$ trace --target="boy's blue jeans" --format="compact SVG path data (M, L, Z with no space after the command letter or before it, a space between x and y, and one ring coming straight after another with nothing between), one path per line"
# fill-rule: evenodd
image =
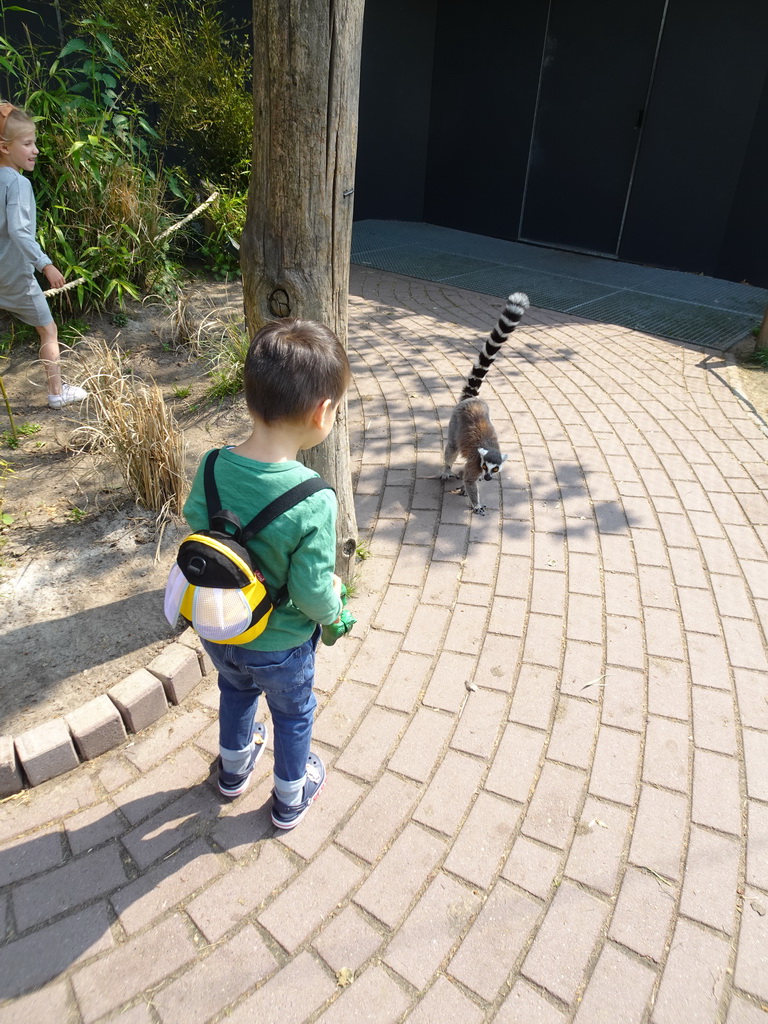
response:
M219 701L219 735L221 751L229 755L246 754L251 748L255 716L260 695L264 694L271 714L273 726L274 772L279 779L289 781L302 779L305 775L315 709L317 704L313 689L316 649L320 635L319 626L311 638L298 647L278 652L263 652L235 645L215 644L202 639L203 645L218 671Z

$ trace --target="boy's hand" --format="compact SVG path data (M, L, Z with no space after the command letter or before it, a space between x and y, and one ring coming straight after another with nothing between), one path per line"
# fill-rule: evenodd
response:
M65 278L58 269L52 263L45 266L42 272L49 284L53 288L61 288L65 283Z

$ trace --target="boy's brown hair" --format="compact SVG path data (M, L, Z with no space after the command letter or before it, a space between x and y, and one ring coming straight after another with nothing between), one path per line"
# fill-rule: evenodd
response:
M284 318L267 324L258 331L250 343L244 366L244 391L249 411L267 424L281 420L300 421L310 414L321 401L329 398L334 405L340 401L348 386L351 374L345 350L332 331L318 322L292 318Z

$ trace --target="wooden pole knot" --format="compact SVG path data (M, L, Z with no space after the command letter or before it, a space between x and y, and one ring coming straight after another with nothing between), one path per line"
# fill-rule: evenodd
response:
M270 313L277 318L289 317L291 313L289 296L285 290L281 288L275 288L269 296L268 302Z

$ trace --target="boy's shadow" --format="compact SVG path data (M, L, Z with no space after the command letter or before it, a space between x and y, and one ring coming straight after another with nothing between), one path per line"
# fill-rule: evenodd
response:
M261 840L276 833L270 817L271 766L260 766L247 792L233 804L221 797L215 787L215 775L192 787L152 793L124 803L114 798L120 813L108 809L102 817L66 834L73 856L65 861L62 832L52 829L13 843L0 852L0 891L6 895L6 908L12 908L15 933L0 946L0 1000L12 999L42 987L77 962L113 947L111 928L116 916L130 938L194 891L221 876L217 851L230 852L237 860ZM243 915L234 912L229 930ZM217 913L226 914L226 906L217 906ZM3 939L11 928L5 921Z

